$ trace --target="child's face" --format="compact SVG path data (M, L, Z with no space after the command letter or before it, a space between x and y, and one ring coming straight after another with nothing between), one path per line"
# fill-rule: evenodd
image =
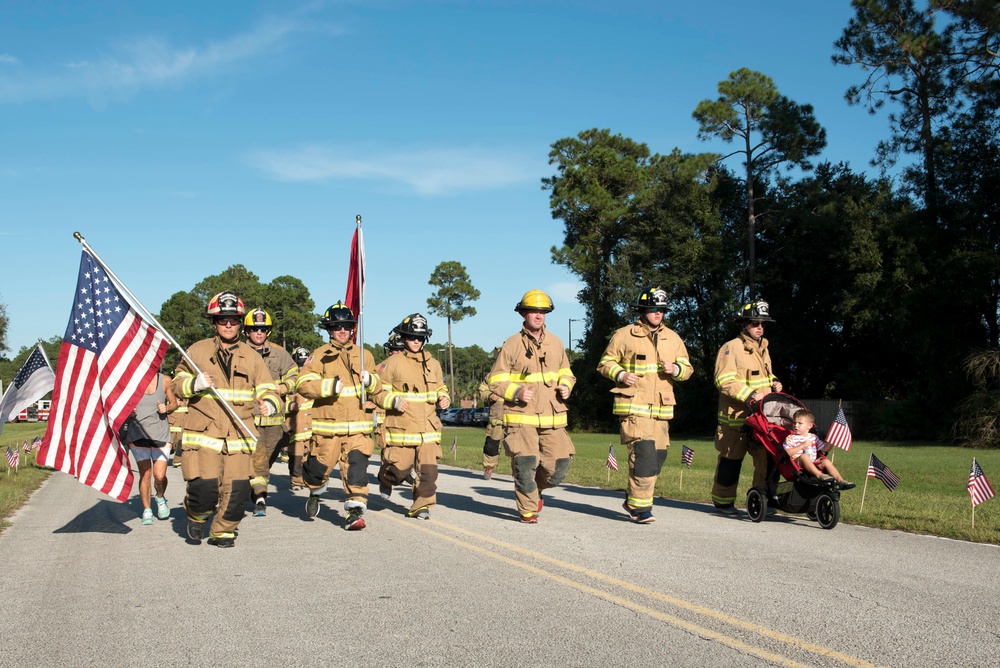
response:
M808 434L814 425L813 421L807 417L801 416L794 419L794 430L796 435L803 436Z

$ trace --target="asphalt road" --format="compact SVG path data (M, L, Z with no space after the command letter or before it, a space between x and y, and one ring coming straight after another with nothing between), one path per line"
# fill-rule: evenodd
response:
M503 475L486 482L475 472L442 466L439 501L429 522L406 518L407 489L383 503L374 484L364 532L344 532L340 487L327 493L318 519L305 518L303 493L291 494L283 472L272 477L271 505L266 518L245 517L235 549L187 544L179 469L169 470L171 518L142 527L137 497L120 505L58 472L35 494L0 538L0 599L5 619L0 625L0 666L596 666L994 666L1000 664L1000 551L998 547L842 525L828 531L800 516L770 518L759 524L718 515L707 506L658 499L655 525L628 523L618 493L570 485L550 491L538 525L517 523L511 479Z

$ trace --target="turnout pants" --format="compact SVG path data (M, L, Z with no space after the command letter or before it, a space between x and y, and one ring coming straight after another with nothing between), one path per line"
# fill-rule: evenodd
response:
M440 442L431 441L415 446L384 446L381 455L381 464L378 477L380 483L391 486L399 485L408 477L411 471L415 471L415 481L413 486L412 503L409 511L410 515L422 508L436 505L436 498L438 470L438 461L443 455Z
M251 480L252 494L253 499L267 497L267 489L269 482L270 469L288 440L288 433L283 425L258 427L259 437L253 455L254 476Z
M226 446L221 453L209 449L184 447L182 459L182 473L187 485L186 495L184 501L187 517L190 521L204 523L210 515L215 514L208 537L214 538L235 537L235 531L244 516L250 495L250 478L253 473L251 455L240 451L230 452Z
M515 495L519 514L528 517L536 515L541 491L558 486L565 478L575 452L573 444L565 428L543 428L521 425L506 425L504 432L504 449L511 458L512 471L515 481Z
M482 464L484 469L495 469L499 462L499 449L504 437L504 432L502 422L495 424L491 424L487 427L483 452Z
M628 449L628 482L626 496L628 507L639 510L647 510L652 508L656 483L666 457L669 444L669 421L631 415L620 418L620 442Z
M722 508L733 507L736 500L738 483L743 459L749 453L753 462L754 470L752 486L757 487L764 487L766 483L767 459L765 449L754 441L751 434L741 433L738 426L731 427L719 425L717 429L715 447L719 454L711 495L714 506Z
M367 505L368 491L368 476L367 469L368 461L373 451L373 442L370 434L336 435L331 436L314 434L310 446L310 452L303 465L303 480L311 491L319 490L326 485L334 468L339 464L341 478L347 502L354 501Z

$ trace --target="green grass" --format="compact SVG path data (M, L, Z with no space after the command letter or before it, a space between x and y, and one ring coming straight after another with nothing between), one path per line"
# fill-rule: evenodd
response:
M977 459L995 489L1000 489L1000 450L974 450L930 444L855 441L850 451L837 450L833 460L846 479L856 482L858 487L841 494L841 522L939 536L984 543L1000 544L1000 496L980 504L976 509L973 529L971 501L966 488L973 457ZM684 501L710 503L710 493L717 456L712 439L674 438L656 488L657 496ZM572 434L577 453L567 479L570 483L624 491L627 478L626 451L619 443L618 434ZM480 428L445 428L443 434L444 463L481 470L481 455L484 433ZM872 452L902 480L892 493L876 478L866 479L869 456ZM738 497L743 499L752 476L752 463L749 457L744 462ZM621 471L608 473L605 464L611 442L614 446ZM692 466L687 468L680 465L680 445L686 445L695 451ZM501 453L499 472L510 474L509 459ZM452 457L449 446L457 435L457 459ZM861 511L862 494L865 506Z
M8 518L26 502L31 493L37 489L51 473L51 469L38 466L35 462L36 449L26 455L21 447L25 441L30 442L34 437L43 435L46 427L46 423L13 423L4 425L2 434L0 434L0 451L6 452L6 448L19 449L20 455L19 469L7 471L6 459L0 461L0 485L0 533L9 525Z
M1000 545L1000 496L977 506L974 530L970 499L966 489L972 459L975 455L996 490L1000 484L1000 450L973 450L930 444L899 443L855 441L851 451L836 451L835 462L844 477L858 483L858 488L841 494L842 522L886 529L892 529ZM682 501L708 503L717 454L710 439L675 438L656 487L657 496ZM623 491L626 483L626 451L619 443L617 434L571 434L578 453L566 482ZM0 473L0 532L9 524L7 520L26 500L52 472L34 464L35 451L25 456L22 450L20 470ZM445 428L443 435L444 463L480 471L484 431L472 428ZM0 438L0 451L44 434L45 423L6 424ZM869 454L873 452L902 479L895 491L889 492L879 480L869 478L864 491ZM621 471L611 473L605 466L610 442L614 444ZM752 463L746 458L738 494L743 498L752 475ZM695 453L691 468L680 466L680 445L691 447ZM502 455L498 472L510 474L509 459ZM456 458L450 454L451 441L457 437ZM864 512L860 509L864 493Z

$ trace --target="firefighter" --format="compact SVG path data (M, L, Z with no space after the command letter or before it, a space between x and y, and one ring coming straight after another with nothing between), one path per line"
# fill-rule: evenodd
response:
M504 342L490 373L489 391L503 398L504 451L511 459L517 506L521 522L535 524L543 506L542 491L559 485L567 476L575 449L567 431L567 400L576 381L561 340L545 328L545 316L554 309L550 296L539 290L529 290L516 305L515 310L523 319L522 329Z
M718 423L715 446L719 454L711 495L715 507L724 514L736 514L735 501L740 472L744 457L749 451L754 465L753 486L763 487L766 481L767 459L764 449L754 443L750 434L742 432L740 428L750 413L751 404L760 400L770 392L782 392L782 385L774 375L767 340L763 336L765 322L773 322L767 301L759 300L744 305L732 320L739 326L739 335L722 346L716 358L714 382L720 393L718 408Z
M330 335L330 342L314 351L310 359L301 370L298 383L298 393L312 402L312 435L307 456L303 464L303 479L310 491L305 510L309 517L317 517L320 507L320 497L327 487L332 470L339 464L341 480L345 491L346 530L354 531L364 529L366 525L363 515L367 508L368 490L367 464L373 452L373 416L365 407L365 395L378 387L378 377L374 372L374 359L370 352L363 350L352 341L357 320L348 306L338 302L327 309L319 324Z
M289 432L285 425L285 410L287 398L293 394L298 374L298 367L285 349L268 341L273 324L271 316L264 309L257 309L245 315L244 330L248 343L262 358L270 373L282 401L280 410L269 416L255 415L254 421L261 435L254 453L254 476L251 480L252 498L254 505L253 515L257 517L265 516L270 469L289 440Z
M655 522L652 511L655 485L669 448L669 421L673 416L675 401L674 383L689 379L693 371L685 345L677 334L662 323L668 305L666 292L661 287L652 287L642 291L633 307L638 314L638 321L615 331L598 365L598 372L615 383L613 412L620 420L620 441L628 449L628 483L624 508L634 522L645 524Z
M442 456L441 441L441 424L434 407L447 408L451 403L440 362L423 348L432 334L423 315L415 313L406 317L393 330L403 341L405 348L402 352L391 356L377 368L382 387L372 399L385 411L384 436L385 446L382 452L382 462L378 475L381 497L390 499L393 486L404 483L412 471L416 471L412 492L412 501L407 517L429 520L431 507L436 504L438 461Z
M489 373L487 373L479 387L479 395L485 406L489 407L488 420L483 450L483 478L487 480L491 479L494 471L499 462L499 449L503 439L503 398L491 392L489 388ZM491 361L495 362L500 349L495 347L490 355Z
M384 429L384 423L385 411L378 406L373 404L375 416L375 429L374 433L375 443L383 455L385 450ZM403 338L393 330L389 334L386 343L383 344L383 349L386 355L386 359L400 353L406 349ZM384 456L382 462L384 466Z
M305 487L302 475L302 468L305 450L312 436L311 423L313 401L303 397L296 391L286 405L287 427L290 435L289 452L289 472L290 484L293 491L298 491ZM301 374L301 367L307 362L311 355L310 351L303 347L297 347L291 355Z
M281 403L270 374L260 355L240 339L240 329L245 311L242 299L230 292L222 292L210 299L206 310L216 334L213 338L198 341L189 348L188 354L199 373L184 359L178 365L172 385L175 395L188 400L188 413L184 420L182 439L182 473L188 487L184 503L188 520L187 535L194 542L200 542L204 535L204 525L211 514L215 513L209 534L209 543L221 547L233 547L237 528L250 498L250 479L253 474L252 457L257 436L252 417L255 411L266 417L278 413ZM243 423L242 428L219 402L226 401Z

